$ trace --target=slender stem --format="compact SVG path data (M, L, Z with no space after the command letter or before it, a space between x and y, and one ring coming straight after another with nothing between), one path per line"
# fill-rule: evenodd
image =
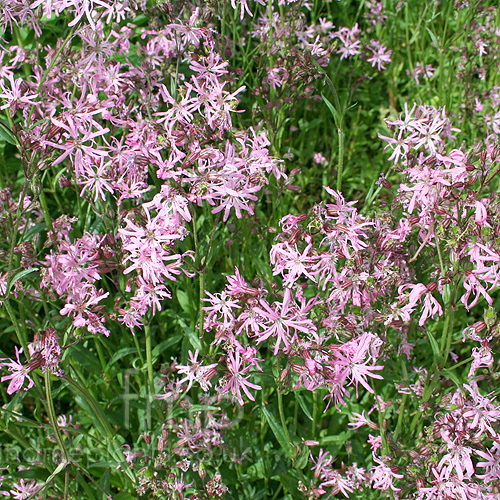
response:
M69 498L69 466L66 466L65 473L64 493L64 498L65 500Z
M200 337L203 333L204 329L204 314L203 303L205 288L205 268L199 272L198 278L199 276L199 327Z
M293 443L292 442L286 422L283 405L283 397L282 393L278 388L277 392L278 398L278 406L281 423L281 424L283 428L287 439L289 443Z
M404 416L404 411L406 403L407 398L408 394L404 394L398 411L398 418L395 430L393 435L393 439L395 442L398 437L402 427ZM404 359L402 359L401 367L402 369L404 380L408 380L408 375Z
M341 192L342 184L342 179L344 164L344 118L345 110L341 104L337 90L331 78L327 75L325 71L317 62L313 60L314 64L323 75L332 93L334 101L334 106L336 113L333 114L334 119L338 132L338 155L337 178L337 190Z
M318 391L314 391L313 394L313 421L312 438L314 439L317 437L318 433L319 407L318 397Z
M146 348L146 358L148 378L149 387L149 391L150 397L154 397L155 390L154 385L154 378L152 358L152 346L151 329L150 324L145 324Z
M39 195L39 199L42 210L43 216L48 230L50 230L54 235L54 229L52 223L52 221L49 214L50 214L48 207L47 202L44 191L43 190L43 185L42 183Z
M9 283L10 280L14 263L14 251L17 239L17 234L21 220L21 216L23 212L24 200L32 177L31 173L30 175L26 177L20 197L13 225L9 250L8 259L7 258L8 265L7 278Z
M134 344L136 348L139 357L140 365L143 366L144 366L145 362L142 352L142 350L139 344L138 339L136 335L133 335Z
M78 393L87 403L90 406L99 422L100 422L108 438L112 440L115 435L115 433L106 419L99 405L83 386L78 383L67 375L66 374L63 378L71 387L74 391Z
M450 299L447 305L447 315L442 339L441 340L441 353L442 365L444 366L448 358L451 347L453 331L454 322L455 304L457 298L458 292L458 284L456 280L454 280L451 285L452 290L451 291Z
M22 347L24 352L28 357L29 353L27 347L27 340L22 334L19 328L18 323L11 305L9 299L5 299L3 303L6 309L14 328L19 343Z
M50 372L47 368L44 375L46 394L46 399L47 403L46 407L49 415L49 420L54 432L55 438L63 455L65 467L64 500L69 500L69 467L71 463L68 452L64 444L59 427L57 423L57 418L56 418L51 390Z
M63 42L61 46L57 51L51 61L51 62L44 72L38 86L38 93L41 90L44 83L48 76L50 71L55 65L57 61L60 54L64 51L66 47L73 37L76 31L80 24L80 21L71 28L70 32ZM28 130L30 127L31 120L35 108L35 104L33 104L31 108L30 113L28 117L27 128Z
M343 129L339 125L338 132L339 139L338 150L338 158L337 181L337 191L341 192L342 186L342 179L344 163L344 133Z
M65 462L70 463L69 455L65 446L58 426L54 408L52 395L51 390L50 371L46 369L44 376L46 393L47 405L47 409L49 416L49 420L54 432L56 440L63 454Z

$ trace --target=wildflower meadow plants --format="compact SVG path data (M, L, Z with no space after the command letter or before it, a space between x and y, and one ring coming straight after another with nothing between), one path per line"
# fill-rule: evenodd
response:
M3 329L0 350L0 495L16 499L88 499L331 498L439 500L493 500L500 497L499 299L500 265L500 109L499 80L500 13L494 1L268 1L238 0L180 2L161 0L0 0L0 323Z

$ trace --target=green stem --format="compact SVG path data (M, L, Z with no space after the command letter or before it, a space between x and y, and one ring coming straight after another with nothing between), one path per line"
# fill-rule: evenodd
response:
M68 499L69 497L69 466L66 466L65 473L64 493L64 499Z
M50 372L47 368L44 375L47 405L46 406L49 417L49 420L54 432L55 438L64 458L65 468L64 500L69 500L69 467L71 463L68 452L64 444L59 427L58 426L54 408L51 390Z
M145 324L146 348L146 359L147 367L148 379L150 390L151 397L155 392L154 385L154 377L152 359L152 343L151 328L149 324Z
M61 46L57 51L51 61L51 62L44 72L38 86L38 92L40 92L44 83L48 76L50 71L55 65L58 61L60 54L64 51L66 47L73 37L76 31L80 24L79 22L71 28L70 32L63 42ZM31 121L35 107L35 105L32 105L28 118L27 127L25 128L29 129Z
M283 396L280 390L278 388L277 392L278 398L278 406L281 424L285 433L287 439L289 443L293 443L292 442L286 422L283 405Z
M312 438L314 439L316 438L318 434L318 430L319 412L318 391L314 391L313 394L313 421Z
M338 147L338 158L337 181L337 191L341 192L342 186L342 179L344 163L344 131L342 127L341 129L342 123L338 129L339 142Z
M203 334L204 328L204 316L203 301L205 289L205 268L199 272L199 326L200 338Z
M78 383L67 375L64 375L63 379L70 385L72 389L82 397L87 403L90 406L96 417L101 424L105 433L109 439L114 439L115 433L106 419L102 410L98 404L85 388Z
M327 75L325 71L317 62L313 60L314 64L323 75L333 95L335 112L331 109L338 132L338 157L337 180L337 190L341 192L342 184L342 179L344 164L344 117L345 111L340 102L338 92L331 78ZM331 108L330 104L329 108Z
M139 344L138 339L136 335L132 335L134 343L135 346L139 357L140 365L143 366L144 366L145 362L142 352L142 350Z
M11 305L9 299L5 299L3 303L14 327L19 344L21 345L26 356L28 356L29 352L27 348L27 340L22 334L19 328L18 323Z
M47 202L43 188L43 184L41 184L40 188L39 199L42 210L43 216L48 230L50 230L54 235L54 230L53 228L52 221L49 214L50 214L48 207Z

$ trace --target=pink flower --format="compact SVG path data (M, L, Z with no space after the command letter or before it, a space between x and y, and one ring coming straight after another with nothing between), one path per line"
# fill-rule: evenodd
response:
M373 460L378 464L370 469L370 482L373 488L385 491L389 489L396 492L401 490L393 485L394 479L402 479L404 476L393 471L393 468L389 466L378 457L374 456Z
M186 390L190 389L194 381L198 382L203 390L206 392L211 385L210 379L216 374L217 363L209 365L204 365L199 361L197 359L200 351L197 349L194 354L189 350L189 364L185 366L177 365L177 372L187 376L177 382L181 384L187 381L188 383Z
M371 40L370 43L372 45L367 48L373 53L367 60L373 67L377 66L378 72L386 68L385 64L391 63L391 57L392 51L387 49L379 42L375 40Z
M19 390L23 387L26 378L28 381L28 386L23 390L27 390L34 386L34 382L28 374L30 370L22 365L19 358L19 354L23 351L15 347L17 362L7 358L0 359L0 361L4 361L0 365L7 368L11 373L11 375L2 376L1 381L11 380L6 392L10 395Z
M299 314L292 299L292 293L290 289L286 287L284 295L283 302L276 302L271 306L262 298L259 303L261 307L256 307L255 311L260 314L264 321L263 331L256 334L258 345L272 336L277 339L274 350L274 355L278 354L282 342L284 345L283 352L288 352L290 347L290 342L295 340L298 331L305 333L311 333L315 330L314 323L303 314Z
M216 390L222 394L230 393L237 398L240 405L244 405L244 401L241 392L242 390L251 401L256 401L250 392L248 388L259 390L261 390L261 386L252 383L248 381L248 377L243 376L251 369L251 365L244 367L240 353L237 351L234 353L229 351L226 361L228 372L220 381Z
M22 500L30 498L33 498L34 494L38 491L39 487L38 483L34 480L28 481L23 480L25 479L20 479L18 483L13 484L13 489L9 492L15 500Z

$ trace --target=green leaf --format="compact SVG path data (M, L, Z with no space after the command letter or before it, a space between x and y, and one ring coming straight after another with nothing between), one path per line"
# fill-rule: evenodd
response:
M323 100L327 106L331 113L334 119L336 125L338 128L339 118L338 111L337 111L332 103L328 100L324 94L321 94Z
M304 398L299 394L297 394L297 398L300 406L306 416L312 421L314 420L309 408Z
M448 378L454 382L458 389L462 388L463 384L457 375L457 374L450 370L443 370L443 374Z
M10 144L14 145L18 144L17 140L14 135L10 128L4 119L0 118L0 137Z
M429 330L426 331L426 332L430 342L434 357L436 361L440 356L441 355L439 347L437 341Z
M294 464L296 468L301 469L303 469L307 465L309 458L309 447L304 445L302 449L301 455L299 457Z
M201 341L198 336L196 332L191 328L180 318L178 318L178 321L180 325L186 334L188 339L190 343L194 349L202 350L202 346Z
M328 436L321 438L321 445L334 443L337 444L343 444L352 437L353 433L352 431L345 431L336 435Z
M7 290L7 294L9 293L15 283L23 277L36 271L40 268L31 268L29 269L25 269L21 271L14 275L14 276L8 285Z
M22 241L30 241L33 235L38 234L42 231L46 231L47 227L44 221L43 223L37 224L30 228L25 234L22 239Z
M188 411L190 412L205 411L219 411L221 408L217 406L209 405L195 404L190 407Z
M168 339L162 342L153 348L152 351L153 364L155 364L156 363L158 358L163 351L179 342L182 339L182 335L178 334L177 334L173 336L172 336Z
M189 313L190 313L191 309L188 294L182 290L181 289L177 289L176 295L180 305L184 312Z
M277 421L272 413L270 413L266 406L262 406L261 409L275 436L280 445L286 454L287 458L291 458L292 454L292 447L286 436L286 434L281 424Z
M115 363L124 357L128 355L137 353L137 349L134 347L128 347L120 349L111 357L111 358L107 365L106 366L106 371Z
M80 365L84 367L90 372L94 374L101 373L101 365L96 356L91 353L90 351L78 343L70 348L70 353L71 357L77 361Z
M435 48L439 48L438 40L437 39L435 35L430 29L426 27L426 31L427 30L432 41L435 47Z

